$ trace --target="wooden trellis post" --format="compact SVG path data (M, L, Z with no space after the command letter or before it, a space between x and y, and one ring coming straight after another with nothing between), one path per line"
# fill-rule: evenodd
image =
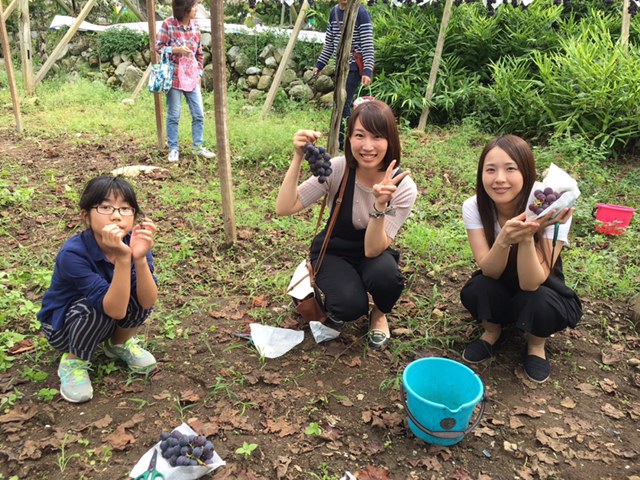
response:
M335 59L337 72L334 90L334 96L333 107L328 138L328 152L332 157L338 155L339 145L339 135L340 125L343 120L342 114L346 100L346 83L349 71L349 60L351 49L353 33L361 0L350 0L344 13L343 22L343 31L339 45L337 50Z
M57 60L59 55L75 34L84 20L88 15L95 4L97 0L89 0L67 32L35 76L34 85L37 86L42 80Z
M16 122L16 129L19 133L22 132L22 124L21 119L19 98L15 82L12 60L5 20L5 18L1 0L0 3L0 40L2 40L4 61L7 72L7 77L10 89L12 100L15 120Z
M20 6L20 32L19 30L20 40L21 66L23 80L23 84L25 91L28 95L33 95L35 92L35 86L33 80L32 46L29 13L29 5L28 0L19 0Z
M282 76L290 58L298 38L299 33L303 26L306 18L306 13L309 7L308 1L304 0L296 21L295 25L292 31L286 48L277 70L273 78L262 112L262 117L270 111L279 88Z
M437 78L441 58L446 35L446 32L450 18L452 8L453 0L446 0L435 51L430 73L427 90L425 94L425 99L428 103L433 95ZM421 132L425 130L430 108L427 103L425 106L421 115L417 129Z
M155 4L154 0L147 0L147 10L149 37L150 53L151 63L154 64L158 62L158 56L156 50L156 37ZM157 138L157 144L159 149L163 149L165 144L164 139L164 132L162 114L162 100L159 93L154 93L154 102L156 122Z
M622 13L622 21L620 42L626 52L627 48L628 50L628 45L631 14L630 16L629 10L630 0L623 0Z
M214 91L214 103L218 173L220 182L223 212L223 222L226 240L229 245L237 242L237 233L236 228L230 155L230 144L227 120L227 97L226 60L224 26L224 11L223 0L210 0L211 34L211 45Z

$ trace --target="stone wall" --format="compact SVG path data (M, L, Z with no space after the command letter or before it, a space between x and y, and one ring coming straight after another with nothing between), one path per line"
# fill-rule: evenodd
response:
M61 53L58 60L52 68L52 72L63 71L69 73L71 80L82 76L103 81L112 88L121 88L132 93L150 62L150 53L148 49L130 56L117 54L107 60L98 56L96 35L78 32ZM263 101L272 84L273 78L282 59L285 48L268 45L258 54L254 50L248 51L247 47L232 45L227 49L227 78L230 85L245 93L249 101L259 103ZM316 101L322 105L331 106L333 99L333 81L334 67L330 64L317 79L308 65L313 63L315 59L307 59L303 62L292 56L281 78L281 84L286 97L303 101ZM34 50L42 65L48 58L47 51L52 51L55 47L54 42L60 38L47 31L38 32L32 31ZM213 84L213 74L209 47L205 47L205 66L203 78L203 90L211 92ZM211 34L203 31L202 38L203 45L209 45L211 41ZM17 45L18 39L14 38L10 43ZM19 63L15 63L14 67L19 69ZM227 37L233 41L234 35Z

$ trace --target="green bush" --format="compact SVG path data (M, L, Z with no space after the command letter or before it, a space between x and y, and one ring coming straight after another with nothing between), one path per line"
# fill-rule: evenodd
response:
M562 50L556 53L535 53L535 60L543 90L539 103L546 113L545 127L550 129L554 136L579 134L599 145L613 151L631 147L637 141L640 122L640 49L630 46L628 53L618 44L613 43L605 21L585 24L580 36L562 41Z
M98 53L101 58L105 60L110 58L116 54L123 54L132 55L149 47L149 38L147 33L135 31L125 28L111 28L98 34Z

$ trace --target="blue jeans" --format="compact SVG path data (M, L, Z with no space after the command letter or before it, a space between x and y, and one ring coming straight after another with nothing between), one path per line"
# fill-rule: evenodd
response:
M181 94L184 94L192 117L192 136L193 148L195 149L203 145L204 141L204 120L203 103L200 88L198 87L190 92L172 88L166 93L167 103L167 134L169 150L178 150L178 129L181 112Z

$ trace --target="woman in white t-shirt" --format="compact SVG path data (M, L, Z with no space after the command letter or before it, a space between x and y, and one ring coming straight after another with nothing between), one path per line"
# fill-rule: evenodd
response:
M387 317L399 298L404 286L404 279L398 267L399 253L390 248L396 234L410 213L417 196L417 187L406 171L400 171L401 149L396 120L390 107L381 101L374 100L363 103L354 109L349 119L345 144L345 155L331 159L331 174L325 179L312 176L299 185L305 145L316 142L320 134L310 130L299 130L293 136L294 152L291 164L280 187L276 203L276 214L291 215L312 205L327 194L331 212L327 225L334 215L339 190L346 170L345 188L342 201L320 270L316 273L315 282L324 295L324 305L327 317L325 324L333 328L338 328L365 315L369 316L368 344L378 351L386 346L391 336ZM327 230L326 226L316 237L311 248L311 262L315 266ZM369 311L369 294L374 306Z
M479 268L461 291L461 302L484 329L480 338L470 343L464 350L463 359L470 363L478 363L491 357L505 342L504 327L512 323L526 334L527 346L523 366L527 377L536 382L543 382L550 376L550 366L545 349L546 340L550 335L567 327L575 327L582 316L581 303L575 292L565 285L560 256L563 247L568 241L573 209L554 211L535 221L527 221L524 213L529 194L536 179L535 164L532 151L527 142L517 136L507 135L493 140L486 145L479 159L476 183L476 194L463 203L463 219L472 251ZM554 247L554 226L560 224Z

